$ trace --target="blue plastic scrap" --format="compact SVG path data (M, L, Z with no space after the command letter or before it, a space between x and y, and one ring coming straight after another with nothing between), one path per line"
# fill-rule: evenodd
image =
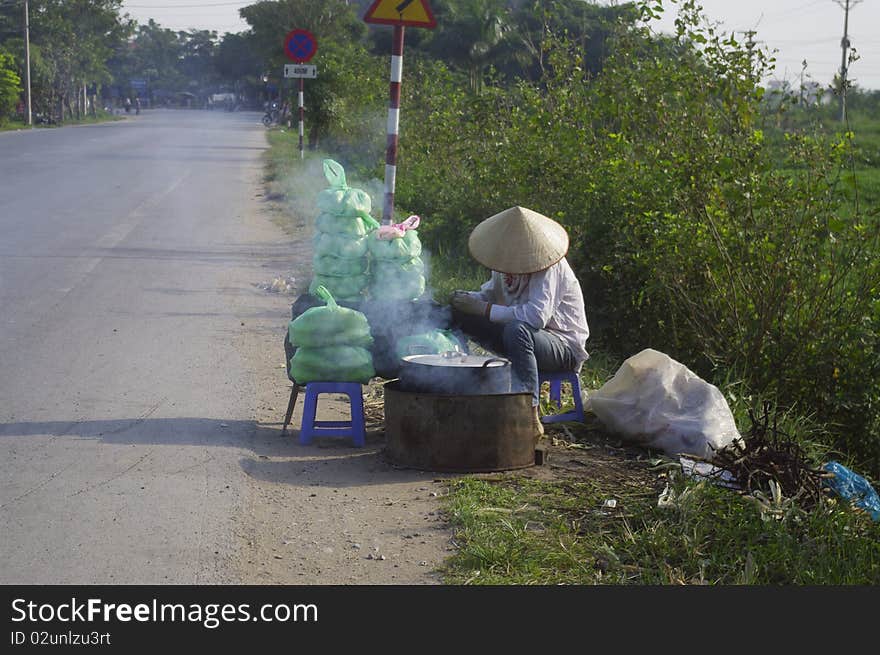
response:
M834 475L824 479L824 483L840 496L849 501L855 506L868 512L874 521L880 521L880 497L867 480L836 461L830 461L823 466L824 470Z

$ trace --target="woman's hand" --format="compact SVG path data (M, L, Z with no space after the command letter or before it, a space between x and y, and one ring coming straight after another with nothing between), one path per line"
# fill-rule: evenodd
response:
M485 314L489 303L465 291L454 291L451 301L452 307L461 313L481 316Z

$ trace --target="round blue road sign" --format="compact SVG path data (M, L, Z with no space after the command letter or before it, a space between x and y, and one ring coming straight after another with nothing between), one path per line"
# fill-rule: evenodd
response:
M317 42L314 36L308 31L304 29L295 29L288 33L285 39L284 46L285 53L288 58L297 63L305 63L311 60L317 50Z

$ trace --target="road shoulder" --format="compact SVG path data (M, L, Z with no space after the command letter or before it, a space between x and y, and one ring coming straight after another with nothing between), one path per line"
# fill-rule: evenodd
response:
M381 415L370 413L366 448L354 448L348 440L325 439L306 447L297 444L303 397L298 401L287 437L280 434L291 386L285 373L283 342L291 302L308 287L311 271L310 231L302 218L283 224L286 207L281 200L266 200L263 192L255 210L244 219L258 240L289 243L292 271L266 271L266 278L292 273L296 281L296 293L277 298L278 316L261 321L242 333L240 347L245 354L254 377L255 432L249 453L240 463L247 476L243 513L236 525L238 542L237 576L243 584L440 584L439 566L451 553L451 532L441 513L439 500L445 488L440 477L432 473L394 468L384 457ZM347 403L340 399L321 400L319 418L333 420L347 418ZM368 389L368 395L376 392L376 383Z

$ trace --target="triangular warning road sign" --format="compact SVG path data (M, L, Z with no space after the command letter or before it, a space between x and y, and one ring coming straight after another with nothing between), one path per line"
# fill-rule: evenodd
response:
M364 22L372 23L429 28L436 28L436 20L426 0L375 0L364 16Z

